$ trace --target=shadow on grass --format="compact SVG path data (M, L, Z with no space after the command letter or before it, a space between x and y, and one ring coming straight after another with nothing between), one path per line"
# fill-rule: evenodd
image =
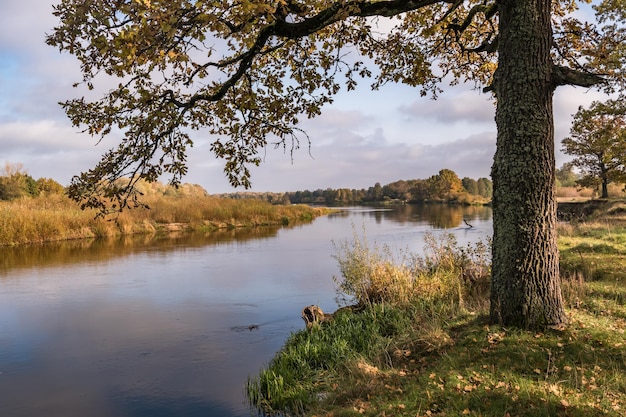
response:
M454 343L442 350L418 353L414 352L395 361L390 369L377 371L361 376L352 374L344 381L336 383L338 387L326 404L315 410L315 414L331 416L444 416L522 416L537 417L560 416L597 416L618 415L623 406L626 383L626 354L611 329L598 332L575 320L567 331L539 333L503 329L499 326L489 325L486 317L480 315L448 330Z

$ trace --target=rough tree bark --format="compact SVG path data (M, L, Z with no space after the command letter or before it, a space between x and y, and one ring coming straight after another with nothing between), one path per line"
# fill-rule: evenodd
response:
M608 188L609 179L608 176L608 170L605 164L601 162L600 164L601 180L602 181L601 188L601 198L605 199L609 199Z
M496 123L498 132L496 152L492 169L494 226L492 271L491 318L494 322L526 328L548 325L557 326L565 324L567 320L561 296L556 228L555 173L553 118L552 100L555 87L554 67L550 54L552 39L550 0L502 0L499 4L500 28L499 49L499 63L493 86L497 99Z

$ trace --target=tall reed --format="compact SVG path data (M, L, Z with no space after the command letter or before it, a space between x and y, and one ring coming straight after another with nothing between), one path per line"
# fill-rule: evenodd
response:
M207 230L251 226L296 224L309 221L325 213L324 209L315 208L300 205L274 206L267 202L255 200L236 200L208 196L164 195L149 195L143 200L151 209L129 209L108 218L96 218L96 212L91 210L82 210L65 196L51 195L52 196L6 201L0 201L0 245L11 245L83 238L111 236L171 230L170 224L176 224L176 230Z
M339 303L355 303L363 305L375 303L385 303L403 306L419 300L428 302L440 300L453 301L460 304L466 296L480 286L484 289L490 275L490 242L481 242L461 248L452 234L435 235L426 233L423 255L401 252L397 255L386 245L369 245L364 232L360 237L355 231L353 240L335 244L336 257L341 273L341 277L334 277L337 288Z

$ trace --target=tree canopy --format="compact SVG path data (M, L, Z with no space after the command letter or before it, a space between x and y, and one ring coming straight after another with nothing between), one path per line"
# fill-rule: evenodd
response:
M93 101L84 97L64 101L63 106L74 124L103 139L114 130L125 134L117 148L110 149L95 168L75 178L69 192L74 198L99 207L100 200L88 197L102 194L116 200L130 192L131 187L117 188L112 185L121 176L154 180L166 173L176 185L187 172L186 157L197 136L213 137L211 148L216 156L225 160L225 172L232 185L250 187L250 167L262 162L258 152L269 144L294 150L310 139L298 126L299 119L316 116L341 88L352 90L360 77L372 76L375 89L389 82L400 82L419 87L422 94L438 94L442 80L470 80L491 89L496 63L498 40L498 1L285 1L240 0L236 2L208 1L109 0L101 1L64 0L53 9L60 22L46 42L74 55L81 61L82 83L92 90L108 76L121 79L117 86ZM590 85L598 81L586 72L590 67L607 75L621 75L623 42L567 15L576 8L575 0L554 1L554 36L555 83ZM604 1L597 7L606 32L620 17L620 0ZM613 28L623 37L623 28Z
M101 139L116 130L125 135L117 147L107 151L96 167L74 178L68 192L84 205L106 209L109 200L123 207L133 195L132 180L128 187L116 187L116 180L123 176L151 181L166 173L175 185L187 173L186 156L196 136L211 136L214 155L225 160L225 172L232 185L250 186L250 167L262 162L258 152L270 144L292 152L302 144L309 145L309 136L297 126L301 118L315 117L340 89L352 90L361 78L370 77L374 90L392 81L417 87L422 95L437 95L444 81L454 84L468 79L496 97L497 148L492 169L494 220L492 299L492 320L517 326L558 325L566 321L561 302L555 229L554 173L553 92L558 85L603 86L609 92L623 87L626 33L622 23L626 17L625 0L602 0L594 4L595 22L580 20L573 14L579 6L577 0L240 0L232 2L217 0L63 0L53 9L60 22L46 41L80 59L84 85L93 90L106 77L119 78L118 85L98 98L77 98L61 103L73 123Z
M574 117L569 137L562 139L563 151L567 154L574 156L571 165L580 168L584 176L577 182L583 186L601 186L602 191L601 198L608 198L608 184L612 182L626 182L626 107L622 101L610 100L604 102L594 101L587 110L580 106Z
M52 179L46 178L40 178L36 180L25 171L22 164L6 162L0 173L0 200L13 200L28 197L36 197L40 195L65 194L65 188L60 184Z

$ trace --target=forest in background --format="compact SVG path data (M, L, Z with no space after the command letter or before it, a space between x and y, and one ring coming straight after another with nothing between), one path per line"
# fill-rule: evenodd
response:
M441 203L471 205L489 204L492 196L492 180L484 177L474 179L467 177L460 178L453 170L442 169L437 174L425 179L398 180L385 185L377 183L366 189L332 188L283 192L257 192L245 191L230 193L214 194L215 197L234 199L250 199L266 201L275 204L309 204L335 206L356 204L431 203ZM42 197L66 194L66 187L51 178L43 178L36 179L29 175L22 165L6 162L0 173L0 200L8 201L24 198ZM565 163L556 172L557 196L563 199L592 198L599 196L599 190L580 186L581 176L570 163ZM159 182L150 183L141 181L136 184L138 192L144 196L189 197L204 197L210 195L201 185L185 183L175 187ZM611 185L611 196L624 197L624 185L615 183Z
M486 178L473 179L468 177L460 178L454 171L447 169L441 169L439 173L426 179L420 179L400 180L384 185L377 183L367 189L354 189L342 188L310 191L306 190L286 193L291 203L307 203L335 205L365 203L397 202L408 203L430 203L484 204L491 200L492 192L492 183L490 179Z
M403 203L427 203L476 204L486 204L490 202L492 194L492 183L490 179L486 178L473 179L468 177L460 178L454 171L447 169L441 169L439 173L426 179L420 179L400 180L384 185L377 183L367 189L333 188L310 190L289 191L284 193L262 192L246 192L225 193L220 195L228 198L243 199L249 198L262 199L277 204L310 204L336 206L356 204Z
M355 204L406 203L414 204L433 203L441 203L471 205L488 204L491 200L493 187L491 179L483 177L476 179L466 177L460 178L453 170L443 169L437 174L425 179L398 180L385 185L377 183L366 189L334 188L284 192L286 193L262 192L249 192L251 191L220 194L224 197L239 199L249 198L266 200L274 204L310 204L335 206ZM556 194L561 199L585 199L596 198L600 195L598 187L585 187L580 184L582 176L571 163L564 163L561 167L556 169ZM610 187L612 197L625 197L624 184L614 183Z
M437 174L425 179L400 180L384 185L377 183L367 189L331 188L280 193L266 192L241 192L220 194L216 196L235 199L245 199L249 198L268 201L274 204L316 204L335 205L390 202L412 203L443 202L465 204L484 204L490 201L492 193L492 181L487 178L472 179L467 177L461 179L453 170L443 169ZM26 172L21 164L12 164L7 162L0 177L0 200L12 200L50 195L65 194L66 190L64 186L50 178L40 178L36 180ZM137 191L144 196L158 195L171 196L181 195L190 196L208 196L206 190L199 185L191 184L182 184L177 188L157 182L151 183L141 181L136 184Z

